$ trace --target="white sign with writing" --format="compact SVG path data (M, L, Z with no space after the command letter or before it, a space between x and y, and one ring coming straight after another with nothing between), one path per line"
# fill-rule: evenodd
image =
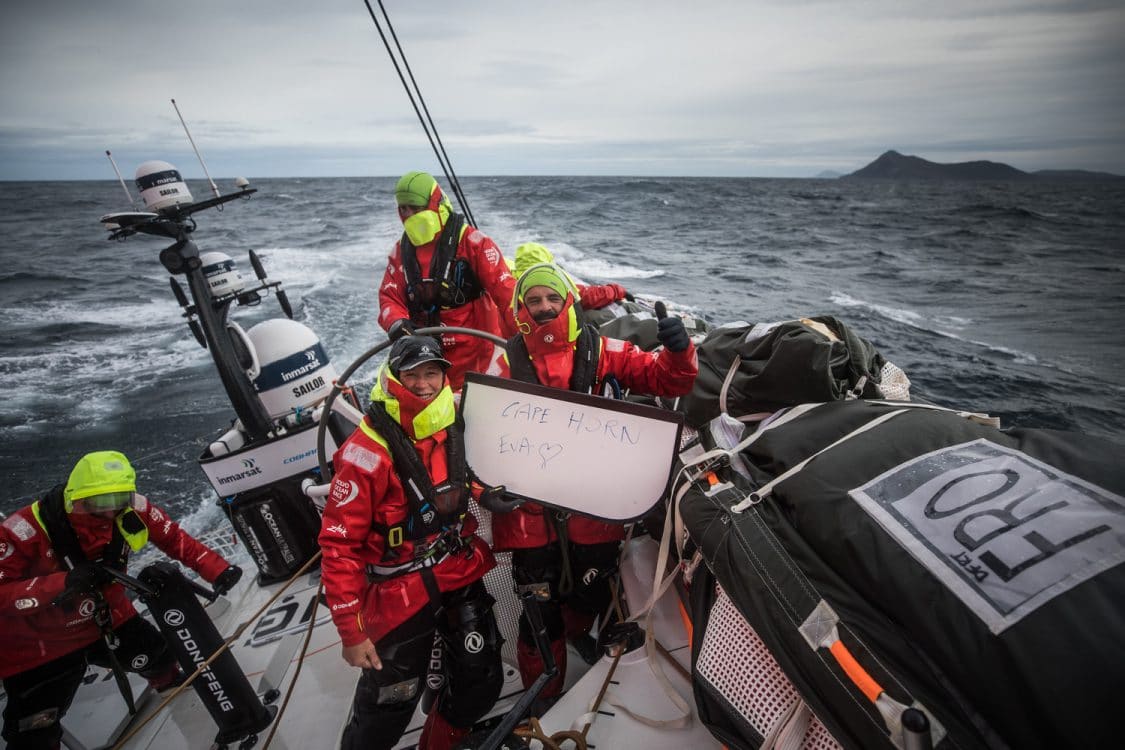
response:
M638 519L652 509L666 492L682 426L683 414L645 405L603 398L468 372L461 403L464 420L467 462L486 485L504 485L509 492L550 506L609 521L623 522Z

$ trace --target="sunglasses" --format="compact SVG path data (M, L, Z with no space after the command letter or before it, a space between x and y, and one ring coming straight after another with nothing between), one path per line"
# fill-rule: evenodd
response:
M84 498L79 501L89 512L97 512L111 510L118 510L123 509L131 505L134 496L133 492L126 491L122 492L105 493Z

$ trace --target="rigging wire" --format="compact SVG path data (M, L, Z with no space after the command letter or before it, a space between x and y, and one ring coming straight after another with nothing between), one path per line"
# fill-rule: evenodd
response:
M143 469L148 462L158 456L176 451L190 444L201 446L207 442L202 438L188 438L175 444L167 445L149 453L130 458L129 463L136 469ZM11 500L17 508L37 499L42 495L43 491L37 491L30 494L22 495ZM0 520L5 516L0 513Z
M418 118L451 188L470 224L474 227L478 226L436 128L391 22L381 0L377 1L398 53L397 58L371 5L370 0L364 0L370 16L381 38L402 85ZM403 67L410 80L409 85L403 73ZM400 67L399 57L402 63Z

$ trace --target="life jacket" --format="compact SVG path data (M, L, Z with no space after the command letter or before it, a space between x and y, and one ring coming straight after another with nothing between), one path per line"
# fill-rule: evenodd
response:
M400 240L400 247L403 269L406 281L406 300L412 322L420 326L434 326L439 324L440 310L455 308L480 298L483 288L467 259L455 257L461 236L468 227L463 214L453 213L443 228L431 259L428 275L423 278L415 247L405 232Z
M410 514L404 522L392 525L372 522L372 528L384 535L387 541L383 560L392 560L397 557L396 550L404 541L414 542L414 561L433 556L435 552L454 551L448 547L460 544L460 531L471 494L468 467L465 459L463 422L459 418L445 428L447 433L445 446L448 471L447 479L435 486L410 437L398 422L389 415L381 402L372 402L366 412L376 435L364 424L363 431L385 447L390 454L410 507ZM417 544L437 535L432 544ZM435 550L434 544L445 545L445 550Z
M581 393L591 393L596 382L601 346L601 337L594 326L588 324L583 326L574 342L575 350L571 375L569 383L569 390ZM518 334L507 341L505 347L512 379L537 384L541 383L533 365L529 351L522 335Z
M83 550L76 532L69 519L64 507L63 485L55 485L41 500L33 504L32 513L49 538L52 547L68 569L85 562L91 562ZM121 526L115 522L110 540L96 559L92 561L122 571L126 569L129 550ZM123 515L133 516L126 522L130 527L138 523L143 526L143 522L130 507Z

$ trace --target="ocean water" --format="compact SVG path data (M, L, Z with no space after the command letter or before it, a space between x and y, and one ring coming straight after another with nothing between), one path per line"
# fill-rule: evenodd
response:
M591 282L612 282L686 306L712 323L773 321L827 313L843 319L909 374L915 392L938 403L1000 415L1004 424L1086 432L1125 443L1125 184L1086 184L865 182L829 180L531 177L463 178L471 208L482 229L509 255L525 240L546 244L573 273ZM190 336L157 255L168 242L145 235L111 243L97 218L129 207L118 182L0 183L0 375L5 393L0 408L0 511L8 512L65 477L79 455L108 447L125 452L139 469L141 491L190 520L189 528L211 525L218 516L214 496L195 460L234 417L208 355ZM273 279L283 282L299 320L316 331L339 372L384 335L377 324L377 288L391 246L401 231L391 196L395 178L261 179L256 196L198 214L194 238L201 251L225 251L251 279L247 250L256 250ZM244 328L281 313L272 296L254 308L236 308L231 317ZM205 184L189 183L197 200L209 195Z

